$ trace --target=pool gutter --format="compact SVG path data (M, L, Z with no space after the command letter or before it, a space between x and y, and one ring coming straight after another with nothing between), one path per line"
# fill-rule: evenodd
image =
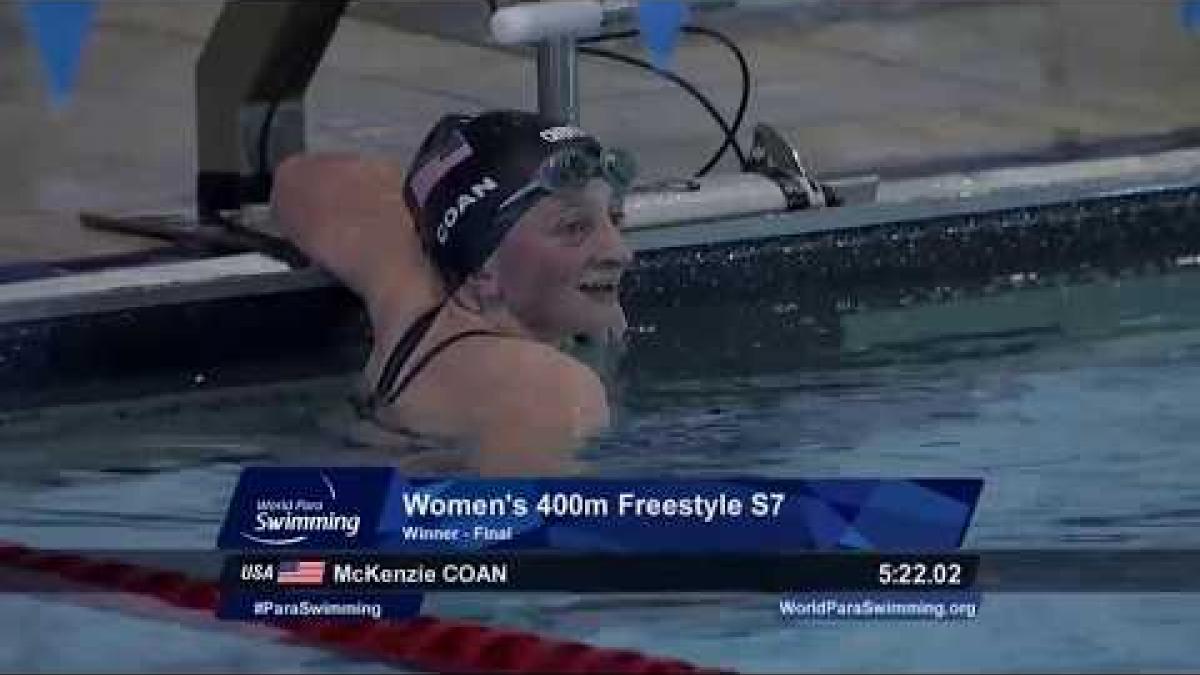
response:
M762 214L719 221L688 221L675 224L631 229L627 237L636 252L870 227L876 225L1078 201L1200 185L1200 150L1187 149L1154 154L1011 169L996 169L880 183L876 203L778 214L765 219ZM298 291L335 285L335 280L315 268L295 270L266 255L247 253L221 257L93 271L68 276L0 284L0 324L216 299Z
M264 362L281 366L271 377L327 373L346 368L360 358L366 333L355 298L318 269L296 269L262 254L246 254L108 269L0 284L0 407L34 405L57 395L25 395L83 380L97 382L147 370L162 372L205 370L205 382L221 381L212 371L232 369L230 363ZM706 251L720 251L720 266L786 241L801 246L815 237L830 251L892 227L885 236L916 246L912 233L931 223L953 230L986 214L1013 213L1025 223L1041 209L1087 210L1088 206L1152 202L1159 194L1191 214L1191 190L1200 191L1200 150L1188 150L1013 169L1000 169L880 183L877 203L712 221L699 221L629 229L628 238L638 255L627 300L632 314L663 315L737 285L723 280L755 274L755 269L707 273ZM764 271L748 290L731 292L720 302L775 301L814 284L803 268L813 260L831 260L827 252L786 260L788 277L781 280ZM862 260L846 257L835 264L842 288ZM1194 254L1190 234L1170 256ZM872 268L860 272L869 281Z

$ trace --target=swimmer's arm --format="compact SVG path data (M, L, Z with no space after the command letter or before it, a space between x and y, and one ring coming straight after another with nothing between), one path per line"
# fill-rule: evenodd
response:
M414 307L425 306L439 297L436 277L424 255L403 198L403 174L397 167L384 160L347 154L316 153L291 156L276 169L272 199L273 214L287 236L320 265L367 299L371 307L394 304L395 298Z
M580 474L584 466L575 454L588 440L606 429L609 424L609 413L604 386L595 373L582 364L572 363L566 367L554 369L538 378L525 379L520 386L510 389L496 405L490 405L480 417L477 461L480 474L487 476L545 476Z

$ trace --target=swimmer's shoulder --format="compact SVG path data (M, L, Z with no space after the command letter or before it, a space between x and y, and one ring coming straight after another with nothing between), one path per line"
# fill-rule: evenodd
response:
M525 417L548 413L560 418L565 411L582 426L607 426L608 407L604 383L590 366L554 347L521 337L498 335L479 335L462 341L455 351L438 360L444 372L437 375L455 395L474 402L473 417L489 417L492 410Z
M443 394L452 397L447 403L455 406L464 416L471 442L480 452L479 462L485 474L509 473L566 472L573 463L568 454L608 428L610 417L605 387L600 377L586 364L551 346L529 339L481 336L462 343L462 350L445 364Z

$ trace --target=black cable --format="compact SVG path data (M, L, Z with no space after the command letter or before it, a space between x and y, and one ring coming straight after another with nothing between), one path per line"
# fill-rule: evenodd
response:
M277 111L282 102L282 97L277 97L271 100L260 129L258 141L258 179L265 181L269 175L268 158L268 148L272 124Z
M640 31L636 29L628 30L602 34L594 36L584 37L577 39L577 44L588 44L600 42L624 39L629 39L639 35Z
M724 119L698 90L683 78L657 68L639 59L623 55L615 59L649 70L674 82L684 88L701 102L717 120L724 134L724 140L722 145L696 174L696 178L704 176L719 162L729 148L733 147L742 169L746 171L747 163L745 155L737 139L737 135L743 122L749 99L750 81L749 67L743 52L730 38L715 30L697 26L689 25L682 28L685 33L703 35L719 41L733 53L738 62L742 80L741 94L733 125L728 124ZM583 44L631 38L640 34L639 30L628 30L579 39L579 43ZM614 53L602 49L603 53L592 52L612 59ZM580 47L580 51L585 53L592 48Z
M607 58L648 70L671 81L684 89L694 97L702 104L725 134L727 140L734 137L733 131L725 119L708 98L693 85L685 79L668 71L663 70L643 60L620 53L593 47L580 46L577 50L581 53ZM719 150L702 168L695 173L695 177L699 178L707 174L720 158L722 152ZM732 144L740 162L744 167L747 163L746 158L739 144L734 140Z
M742 83L739 104L731 126L732 134L727 135L724 143L718 153L711 162L714 166L732 144L739 151L741 146L737 146L737 135L741 128L748 107L751 84L749 66L744 54L734 41L718 31L704 27L688 25L683 27L684 33L703 35L721 42L732 52L738 62ZM738 152L741 168L744 172L748 168L744 153Z
M731 146L743 171L749 164L737 138L748 106L750 85L749 67L744 54L732 39L715 30L699 26L688 25L681 28L685 33L703 35L719 41L733 53L738 62L742 80L741 95L732 125L728 123L708 98L686 79L671 72L663 70L641 59L608 50L583 46L578 47L580 52L626 63L649 71L671 81L684 89L701 103L717 123L725 136L722 145L695 174L697 178L705 176L717 165ZM259 180L265 180L268 175L268 150L271 128L278 109L282 101L278 98L271 101L261 126L258 140ZM628 30L580 39L578 43L582 45L598 42L632 38L640 34L639 30ZM492 13L497 12L498 0L484 0Z

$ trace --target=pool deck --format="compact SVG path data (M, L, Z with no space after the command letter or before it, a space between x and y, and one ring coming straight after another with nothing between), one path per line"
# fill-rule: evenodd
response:
M751 63L755 86L747 123L770 122L795 141L819 172L846 174L880 172L887 178L926 174L988 156L1068 158L1093 142L1138 150L1173 144L1200 145L1196 114L1200 109L1200 87L1194 86L1200 36L1179 25L1177 3L1112 0L1102 3L1055 1L1011 3L904 0L883 4L800 0L787 12L707 15L700 22L726 31L742 45ZM7 161L0 168L0 264L122 253L157 245L157 241L82 229L75 217L81 209L114 213L187 211L192 205L194 180L193 65L219 9L219 3L100 2L76 96L65 110L50 110L41 93L37 63L26 43L13 4L0 4L0 147ZM311 148L357 150L407 159L429 124L443 112L484 107L533 107L532 64L527 57L445 37L396 30L395 23L420 30L432 10L415 6L399 16L384 5L362 5L342 22L309 94L309 140ZM656 79L619 65L586 61L582 67L584 124L608 141L635 148L649 176L682 176L700 164L719 140L712 123L692 100ZM677 56L680 70L729 110L737 99L739 78L730 56L719 47L688 39ZM922 193L954 197L966 184L952 176L883 183L880 198L903 200ZM1195 165L1194 156L1184 152L1155 158L1089 165L1085 173L1153 172L1175 160ZM455 0L439 8L479 20L480 3Z

